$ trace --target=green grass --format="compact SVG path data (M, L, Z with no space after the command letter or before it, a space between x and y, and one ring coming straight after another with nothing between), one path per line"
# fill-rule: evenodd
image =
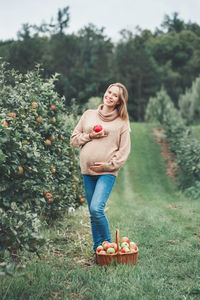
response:
M185 198L178 190L174 182L165 175L165 164L160 155L159 145L155 143L152 131L152 125L133 123L132 128L132 151L127 163L120 171L114 189L108 202L106 213L109 219L112 236L115 241L115 232L118 227L121 236L128 236L135 241L139 248L138 262L136 266L121 265L106 267L102 267L94 265L89 266L85 265L92 260L92 244L88 212L86 206L67 216L54 227L45 232L50 241L49 245L42 250L41 260L34 256L30 256L31 262L27 264L26 277L1 279L0 289L7 299L104 299L108 300L115 299L145 299L200 299L200 261L199 257L200 247L200 235L199 222L200 202Z
M194 134L195 137L199 140L200 140L200 125L193 125L195 126L191 126L191 129Z

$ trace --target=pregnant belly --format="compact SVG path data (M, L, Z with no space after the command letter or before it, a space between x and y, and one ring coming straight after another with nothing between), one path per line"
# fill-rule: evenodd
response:
M114 152L109 150L108 147L104 146L105 147L98 147L98 145L94 145L97 143L88 143L84 145L85 146L81 149L80 156L80 164L85 168L83 169L87 168L87 169L96 162L109 162L109 161L112 157L114 153Z

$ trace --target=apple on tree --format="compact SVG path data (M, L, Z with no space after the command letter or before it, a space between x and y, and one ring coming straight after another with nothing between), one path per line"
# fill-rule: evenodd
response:
M6 120L3 120L2 123L3 128L4 127L8 127L9 126Z
M31 107L35 109L35 107L36 109L38 105L37 102L32 102L31 105Z
M46 145L49 146L51 145L51 140L47 139L45 142Z

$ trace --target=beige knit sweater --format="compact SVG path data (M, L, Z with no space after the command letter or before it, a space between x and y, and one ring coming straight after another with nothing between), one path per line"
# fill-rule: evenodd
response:
M74 130L70 138L70 142L72 146L77 147L81 147L80 154L80 165L82 174L91 175L113 174L113 175L117 176L119 170L127 159L130 152L130 128L128 120L122 120L119 116L117 109L111 112L106 114L102 112L103 104L98 107L98 110L87 110L82 116L80 120ZM97 139L90 139L89 134L92 132L94 125L98 125L101 124L107 136ZM90 166L96 162L104 162L104 171L100 173L95 172L90 169Z

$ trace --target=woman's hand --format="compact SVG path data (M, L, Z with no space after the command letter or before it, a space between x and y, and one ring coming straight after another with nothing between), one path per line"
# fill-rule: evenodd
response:
M104 163L102 162L95 162L94 165L90 166L90 169L93 171L98 173L99 172L103 172L104 170Z
M96 139L104 137L108 136L107 135L103 129L102 131L98 132L92 131L89 135L90 139Z

